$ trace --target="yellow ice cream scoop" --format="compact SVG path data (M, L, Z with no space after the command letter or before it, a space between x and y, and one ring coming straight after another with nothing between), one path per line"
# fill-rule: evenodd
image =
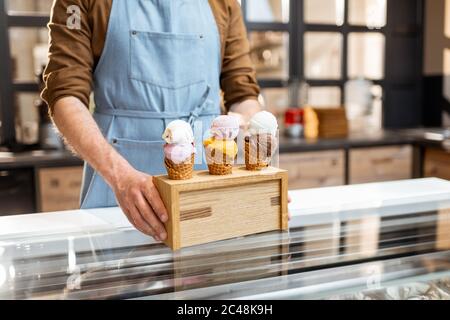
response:
M238 148L237 143L233 140L227 140L217 139L213 137L204 141L204 147L211 151L216 151L213 153L219 153L224 154L228 157L233 158L235 158L238 152Z

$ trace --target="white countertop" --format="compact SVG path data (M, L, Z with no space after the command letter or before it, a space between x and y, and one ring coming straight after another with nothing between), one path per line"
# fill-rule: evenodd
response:
M330 220L330 216L339 218L348 218L357 213L384 215L403 214L411 212L436 210L440 208L450 208L450 181L433 178L408 180L389 182L291 191L292 202L289 207L292 217L290 225L295 226L320 223L324 219ZM0 218L0 241L8 242L36 236L47 236L76 233L111 232L130 229L131 225L119 208L107 208L103 209L80 210L28 215L9 216Z

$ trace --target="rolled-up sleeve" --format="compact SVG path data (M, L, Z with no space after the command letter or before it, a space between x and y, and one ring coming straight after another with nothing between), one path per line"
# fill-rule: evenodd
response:
M45 85L41 95L45 102L46 101L52 111L55 104L61 98L70 96L78 98L88 107L92 85L92 75L94 63L94 55L91 46L92 36L92 32L89 21L89 13L90 1L84 0L55 0L52 8L51 19L48 25L50 38L49 49L49 61L44 73L44 81ZM71 9L80 14L79 19L71 14L75 14Z
M231 0L229 6L229 19L228 31L225 40L225 44L223 61L221 79L221 86L224 93L225 106L228 110L234 104L250 99L257 99L260 93L260 89L257 83L255 71L250 56L250 47L244 22L241 11L241 7L236 0Z

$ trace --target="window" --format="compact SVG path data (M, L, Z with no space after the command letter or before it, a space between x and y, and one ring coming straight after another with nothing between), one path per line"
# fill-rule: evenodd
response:
M9 12L35 13L49 14L52 6L53 2L52 0L7 0L7 7Z
M252 49L252 59L256 67L257 75L267 104L276 103L278 112L284 109L281 103L285 103L284 108L306 104L317 107L338 107L343 105L345 100L344 85L350 79L364 78L372 81L380 93L378 100L373 102L381 108L385 82L385 70L387 10L387 2L396 0L311 0L293 1L271 0L242 0ZM287 98L283 99L279 90L276 99L267 94L273 90L289 87ZM307 93L291 94L291 92L300 92L300 84L306 84ZM379 112L380 121L383 112Z
M447 49L444 49L444 88L444 96L449 102L450 100L450 48L445 48Z
M446 0L445 7L445 13L446 11L445 20L445 34L447 46L444 50L444 75L443 94L446 99L450 102L450 0Z
M46 28L34 28L14 27L9 29L10 46L12 62L12 75L14 81L26 82L27 81L31 82L36 81L36 77L42 72L42 67L46 65L47 61L48 41L48 32Z
M246 0L247 11L247 20L253 22L280 22L285 23L289 22L289 10L290 0Z
M312 24L324 24L341 26L344 24L345 4L345 0L304 0L304 19L305 23Z
M5 66L0 75L0 144L19 142L31 145L35 142L39 118L36 102L39 98L38 76L42 71L43 66L47 63L48 39L48 32L46 26L48 22L53 0L0 0L0 58Z
M256 71L260 79L287 79L289 76L289 37L288 33L284 32L262 31L264 32L250 32L249 37L251 49L251 57L256 69Z
M385 38L383 34L377 33L350 33L349 37L348 65L348 72L349 78L364 78L374 80L381 80L384 76Z
M446 0L445 11L446 15L445 16L445 36L448 38L450 38L450 0Z
M372 29L384 27L386 24L387 15L386 13L387 5L386 0L349 0L349 22L351 25L364 26Z
M304 59L305 77L308 79L341 79L342 77L341 71L342 49L342 36L340 33L322 32L307 32L304 36L304 45L305 61Z
M341 91L340 87L309 87L308 93L307 104L318 108L323 107L341 107Z

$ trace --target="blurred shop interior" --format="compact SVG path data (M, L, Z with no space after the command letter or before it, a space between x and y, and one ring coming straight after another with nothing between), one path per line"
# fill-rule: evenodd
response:
M262 91L260 102L278 117L281 129L279 166L289 170L290 190L415 178L428 176L450 179L450 0L242 0L241 4L251 46L251 55ZM0 57L2 64L0 81L0 215L77 209L83 162L66 149L47 115L47 107L38 94L42 85L41 76L47 61L48 33L46 28L53 0L0 0Z

